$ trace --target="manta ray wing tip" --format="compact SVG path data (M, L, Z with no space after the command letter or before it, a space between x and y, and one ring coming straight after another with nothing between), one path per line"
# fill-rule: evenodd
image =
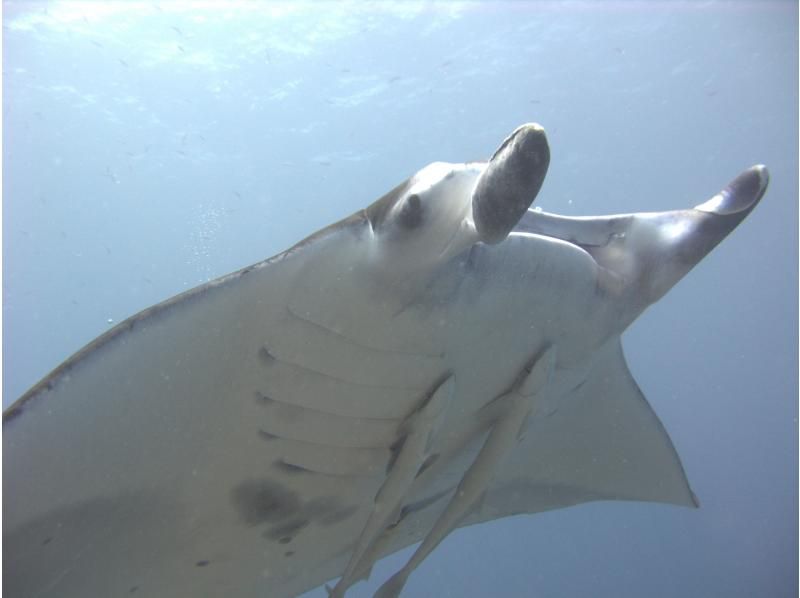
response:
M728 215L744 213L752 209L764 195L769 182L769 172L766 166L762 164L757 164L747 169L730 182L722 191L707 201L699 205L695 209L704 212L721 215Z

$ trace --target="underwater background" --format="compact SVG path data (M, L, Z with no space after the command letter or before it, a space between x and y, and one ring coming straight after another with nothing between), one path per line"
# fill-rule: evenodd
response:
M698 510L639 503L595 503L532 516L515 517L454 532L416 571L405 590L407 596L678 596L797 596L798 404L798 6L796 2L617 2L409 3L103 2L3 2L3 402L4 408L81 346L127 316L191 287L279 252L310 233L365 206L430 161L485 160L516 125L535 120L546 128L553 158L536 206L569 216L679 209L702 203L752 163L767 163L773 178L764 200L733 234L622 337L631 371L668 430L702 507ZM354 586L349 596L368 596L410 556L407 549L377 564L371 581Z

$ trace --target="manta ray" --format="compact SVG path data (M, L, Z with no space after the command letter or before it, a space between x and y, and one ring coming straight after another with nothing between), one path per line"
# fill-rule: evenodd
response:
M598 500L631 500L698 506L675 448L628 370L621 346L621 333L649 306L659 299L749 214L767 189L767 168L753 165L707 201L687 210L592 217L565 217L529 208L541 187L551 159L544 128L527 123L513 131L487 162L429 164L365 209L323 229L276 256L176 296L130 317L78 351L12 405L3 417L3 590L6 597L206 596L289 597L327 583L330 596L341 597L384 556L419 542L408 562L379 588L377 597L398 596L411 573L453 529L513 515L535 513Z

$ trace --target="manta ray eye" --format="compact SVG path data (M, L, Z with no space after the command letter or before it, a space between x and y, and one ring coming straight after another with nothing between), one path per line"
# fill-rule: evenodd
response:
M418 194L411 194L405 200L397 216L397 220L400 225L407 229L413 229L417 227L422 223L423 211L422 203Z

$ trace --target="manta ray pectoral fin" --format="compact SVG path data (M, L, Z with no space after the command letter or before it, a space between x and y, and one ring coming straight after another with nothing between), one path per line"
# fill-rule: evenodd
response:
M666 431L630 374L618 338L613 338L599 349L585 380L563 398L557 411L544 418L532 418L530 431L518 448L501 464L481 505L461 523L466 525L510 515L541 512L597 500L629 500L658 502L691 507L699 506L690 488L678 455Z
M405 566L387 581L375 594L376 598L391 598L399 595L409 576L449 533L458 527L460 523L478 503L492 480L495 471L498 465L516 446L522 428L531 412L536 409L537 399L547 392L547 384L555 367L556 349L550 345L528 366L523 369L512 389L496 400L504 402L503 411L491 428L482 448L458 485L452 498L423 541Z
M430 438L438 429L441 418L452 398L454 386L454 376L448 375L399 426L401 436L395 457L390 466L387 477L376 494L372 511L357 541L347 566L341 578L334 588L329 591L329 595L336 598L343 596L348 587L358 580L357 573L363 570L369 570L380 555L373 549L375 543L399 509L412 486L415 477L427 458Z

